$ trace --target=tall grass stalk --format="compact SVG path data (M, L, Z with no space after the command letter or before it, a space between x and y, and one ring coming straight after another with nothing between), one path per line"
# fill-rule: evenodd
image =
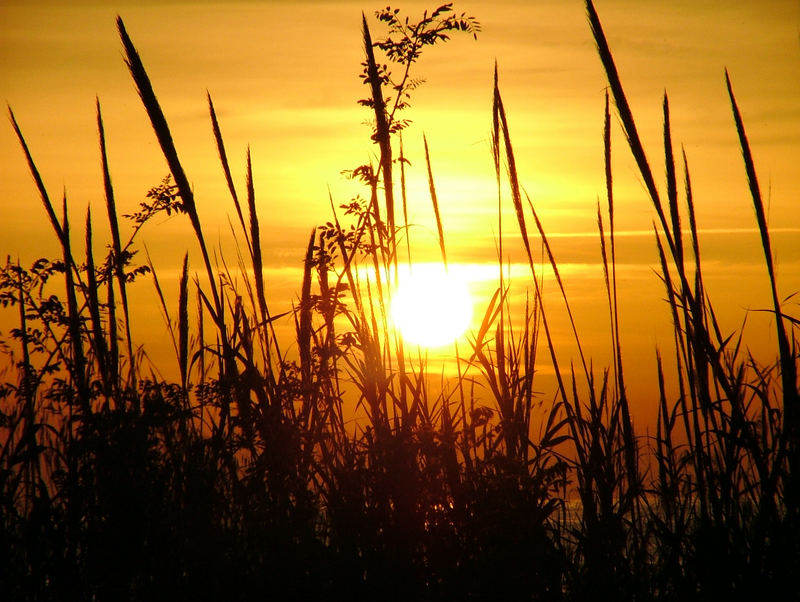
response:
M96 112L105 199L113 251L112 262L113 273L118 283L125 327L125 339L128 353L129 385L135 383L136 377L133 371L134 363L133 345L130 326L130 313L126 286L127 280L124 271L125 260L122 256L122 247L115 200L111 178L106 146L105 131L103 123L99 98L96 98ZM110 317L111 327L110 347L117 350L117 344L115 332L116 324ZM113 295L113 284L109 277L109 295ZM109 311L113 311L113 303L108 302ZM112 359L112 366L117 365Z

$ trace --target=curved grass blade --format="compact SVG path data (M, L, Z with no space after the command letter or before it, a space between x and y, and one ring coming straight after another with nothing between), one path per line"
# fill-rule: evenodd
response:
M797 369L782 317L781 305L778 295L775 271L768 226L762 198L751 152L740 111L733 92L729 75L726 68L725 73L726 84L736 126L759 230L770 282L770 290L772 297L778 341L782 382L787 425L792 434L796 436L798 429L798 404L800 400L797 388Z

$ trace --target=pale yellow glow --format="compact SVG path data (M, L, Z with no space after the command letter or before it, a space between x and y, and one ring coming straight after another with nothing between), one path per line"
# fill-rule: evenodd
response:
M445 272L444 267L431 264L418 264L405 276L401 278L392 300L391 309L392 322L405 342L432 348L440 347L450 344L465 332L471 321L473 310L473 302L465 281L451 273Z

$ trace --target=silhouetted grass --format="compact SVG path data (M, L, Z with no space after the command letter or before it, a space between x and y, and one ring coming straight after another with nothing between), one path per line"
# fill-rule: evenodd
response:
M58 260L38 259L29 269L8 261L0 272L0 303L18 311L19 326L10 331L0 401L0 591L12 600L119 599L437 600L738 599L799 595L800 525L797 503L797 341L778 297L769 233L744 125L726 72L726 81L767 262L778 340L775 363L761 364L741 349L741 336L723 337L704 285L688 162L683 152L684 191L679 191L666 94L662 102L667 207L665 211L597 14L587 0L588 17L625 135L656 213L655 241L674 340L675 374L666 374L660 350L653 351L658 372L651 399L659 407L654 435L634 428L625 385L617 283L610 101L606 94L603 133L607 212L598 205L599 248L605 279L612 366L598 370L583 347L558 262L534 205L521 186L496 70L491 121L499 208L511 201L532 274L524 311L512 309L510 285L503 275L505 230L499 221L499 283L463 356L456 347L457 377L448 382L429 371L424 356L407 348L388 324L387 309L397 280L406 230L405 156L400 145L400 190L394 191L392 152L403 123L395 118L411 64L420 50L454 31L477 33L478 22L443 5L407 30L392 10L378 11L379 21L408 34L409 45L372 39L366 17L362 24L370 98L381 162L352 170L368 194L333 209L331 220L310 232L296 306L289 316L272 314L268 304L250 152L246 161L247 218L238 197L213 103L208 96L212 133L245 244L234 267L212 268L195 201L150 80L121 19L117 23L130 70L172 175L151 190L133 219L131 238L122 245L99 104L97 122L111 247L101 262L93 253L93 223L87 211L84 261L75 258L66 217L58 218L12 111L9 115L62 251ZM190 279L190 251L184 258L176 292L163 289L152 264L134 265L138 231L156 214L187 213L201 254L207 280ZM148 375L131 338L127 290L150 272L174 347L179 384ZM533 250L538 243L552 268L579 353L580 370L563 369ZM382 98L391 81L378 70L376 49L405 56L403 80L391 111ZM536 369L546 356L552 364L558 388L549 406L536 393ZM423 139L428 182L443 264L447 253L427 139ZM279 342L273 324L294 319L295 339ZM403 199L403 225L395 226L395 192ZM191 286L196 300L196 318L190 319ZM677 383L678 397L669 397L667 383Z

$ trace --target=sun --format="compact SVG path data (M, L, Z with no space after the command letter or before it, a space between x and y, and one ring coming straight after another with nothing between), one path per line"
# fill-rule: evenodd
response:
M446 271L443 266L434 264L415 264L405 276L401 275L391 303L391 317L394 325L405 342L429 348L441 347L451 344L466 331L471 322L473 310L473 302L465 281Z

